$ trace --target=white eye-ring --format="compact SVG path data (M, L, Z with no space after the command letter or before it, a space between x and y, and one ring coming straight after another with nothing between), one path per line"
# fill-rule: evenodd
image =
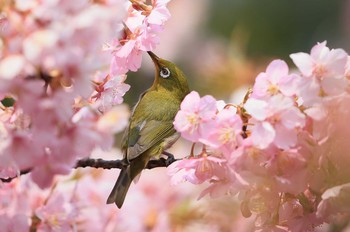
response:
M170 75L170 70L168 68L164 67L160 69L160 76L163 78L168 78Z

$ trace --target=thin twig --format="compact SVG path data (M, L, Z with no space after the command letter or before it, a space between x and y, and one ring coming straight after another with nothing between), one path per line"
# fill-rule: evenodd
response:
M19 176L14 176L16 177L1 178L0 179L2 182L7 183L11 182L12 180L18 177ZM20 175L24 175L30 173L32 169L27 169L25 170L21 170L19 174Z
M87 159L82 159L77 161L75 168L84 168L89 167L96 168L111 169L116 168L121 169L127 165L123 160L109 160L97 159L85 158Z
M83 168L90 167L94 168L113 169L121 169L127 166L129 164L124 160L111 160L95 159L88 158L84 159L78 160L74 168ZM172 154L167 152L163 152L163 154L168 157L166 159L162 157L160 159L156 160L150 160L147 165L145 169L151 169L161 167L167 167L174 162L177 161ZM15 177L4 178L0 178L0 181L8 183L9 182L18 177L19 176L15 176ZM27 174L31 172L31 168L26 170L22 170L19 175L23 175Z
M121 169L127 166L128 164L123 160L113 160L93 159L88 158L86 159L78 160L77 164L76 164L75 168L82 168L89 167L98 168L109 169L113 169L118 168L116 169ZM147 165L145 169L151 169L159 167L168 167L169 165L177 160L173 156L169 156L167 159L163 158L161 158L157 160L150 160Z

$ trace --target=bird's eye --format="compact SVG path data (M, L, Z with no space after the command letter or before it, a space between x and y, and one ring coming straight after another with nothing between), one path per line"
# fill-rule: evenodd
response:
M160 69L160 76L163 78L168 78L170 75L170 70L168 68L164 67Z

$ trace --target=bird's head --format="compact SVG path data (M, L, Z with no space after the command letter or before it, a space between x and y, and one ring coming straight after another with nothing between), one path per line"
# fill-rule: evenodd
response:
M154 83L153 83L152 87L156 89L164 89L165 91L169 91L173 94L182 98L189 93L189 89L188 85L187 80L184 74L175 64L171 62L158 57L154 53L149 51L148 53L152 59L156 70Z

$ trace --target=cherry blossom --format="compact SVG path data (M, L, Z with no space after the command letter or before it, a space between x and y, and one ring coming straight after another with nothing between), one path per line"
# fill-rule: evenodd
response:
M278 94L276 93L281 93L286 96L294 96L297 92L296 84L299 76L295 74L288 74L289 70L287 65L284 61L280 60L273 60L268 66L265 72L259 74L256 78L253 90L253 96L257 98L263 98L266 96L272 96Z
M349 206L350 160L348 155L350 130L348 124L350 113L349 71L350 63L349 55L342 49L329 49L324 41L311 48L310 54L302 52L289 55L297 69L290 69L285 61L275 59L256 78L252 91L244 91L245 97L238 103L228 103L208 95L202 97L195 90L185 97L174 120L174 127L187 142L182 141L173 152L184 157L168 166L166 175L163 169L144 172L138 185L132 185L123 211L111 206L104 206L111 180L116 178L116 171L88 170L74 170L77 160L91 156L114 159L123 152L112 147L116 133L121 132L128 125L129 108L123 104L123 96L131 88L126 82L126 72L140 69L143 52L154 50L159 43L159 36L171 14L167 7L169 0L156 0L58 1L19 0L2 3L0 21L0 178L17 177L9 183L0 182L0 228L5 231L25 231L29 230L48 231L171 231L194 230L201 224L200 231L216 231L237 229L232 221L239 214L254 221L255 231L311 231L324 223L348 223L350 216ZM222 199L224 212L207 206L214 203L209 197ZM217 219L229 217L229 225L223 229ZM205 224L202 216L216 218ZM30 175L18 175L25 170L30 170ZM191 225L178 224L178 218ZM201 184L205 190L195 189ZM189 199L199 198L197 202Z
M45 205L35 210L35 214L38 218L40 220L40 224L38 228L40 230L47 231L52 230L50 231L71 230L74 228L75 218L73 218L77 216L77 211L73 208L69 210L68 205L61 204L64 200L62 195L58 195L56 196L51 196Z
M307 77L311 76L315 76L318 78L331 76L336 77L344 75L344 68L346 64L347 60L347 56L346 52L342 49L329 49L326 45L326 41L319 43L312 48L310 55L306 53L297 53L290 55L292 59L295 63L303 75Z
M128 90L130 89L130 85L124 83L124 82L126 78L125 74L120 76L112 77L107 76L104 81L100 84L98 86L96 89L97 93L96 94L92 96L92 99L97 102L95 102L95 106L102 112L106 112L112 108L114 106L121 104L123 101L123 97Z
M195 157L180 161L175 163L170 166L168 172L172 177L172 183L175 184L179 183L183 181L188 181L194 184L200 184L208 180L212 179L215 175L217 173L223 168L223 164L225 160L212 156L203 155L200 157Z
M167 8L167 4L170 0L153 0L151 5L147 5L141 1L131 1L128 8L128 16L123 20L125 27L120 32L120 38L114 40L110 43L105 45L105 50L111 52L113 56L110 68L110 74L114 76L124 74L129 70L132 71L136 71L141 67L142 53L144 51L149 51L153 50L159 42L158 33L163 30L163 26L170 16L169 10Z
M213 127L213 117L215 117L217 108L216 107L216 100L211 96L205 96L201 98L197 92L193 91L187 95L181 104L181 108L176 117L174 123L175 128L180 132L183 137L193 142L200 141L201 138L204 138L209 135L210 131Z
M346 120L349 114L348 56L343 49L328 49L325 42L315 46L310 54L302 53L291 54L291 58L299 69L300 73L290 72L286 63L280 60L272 61L265 72L259 74L252 90L239 105L220 102L210 118L210 129L207 135L197 133L195 139L184 133L189 128L199 128L200 126L186 119L186 115L193 115L201 98L193 93L185 98L180 110L175 119L174 125L184 138L192 142L201 143L205 148L206 158L221 159L221 168L210 169L208 177L202 178L196 172L203 154L171 164L169 173L172 177L173 184L177 184L185 180L195 184L209 182L209 186L199 195L202 197L207 194L212 197L237 194L240 202L242 215L248 217L255 215L255 231L299 231L314 230L316 226L326 223L346 221L350 216L345 206L350 174L346 167L350 162L346 155L349 148L345 138L350 135ZM200 121L197 115L196 120L205 126L207 121ZM230 141L227 147L222 141ZM192 147L190 157L195 151ZM221 140L227 137L231 140Z
M331 96L341 94L345 89L347 85L347 80L345 77L345 67L347 62L348 56L346 52L342 49L329 49L326 45L326 41L325 41L314 46L311 51L310 55L306 53L299 53L291 54L290 56L303 75L307 78L311 83L316 81L318 86L318 96L330 95ZM302 94L308 94L308 93L302 90ZM303 83L304 86L307 83Z
M103 73L109 70L102 70L103 66L107 67L109 63L108 57L101 51L103 42L114 36L110 28L121 24L123 9L116 3L91 3L84 1L67 2L63 1L46 2L34 1L16 1L16 4L11 4L4 6L7 26L0 31L2 43L6 44L2 49L2 55L0 61L0 77L1 81L0 94L2 100L5 96L13 101L12 105L3 106L2 128L1 133L4 137L0 152L1 161L0 173L4 178L16 175L21 170L32 169L31 176L36 183L43 188L51 186L56 174L68 174L78 158L88 157L95 147L109 148L112 144L113 134L120 129L112 129L101 125L102 115L94 106L96 99L89 101L95 87L92 82L96 72L100 69ZM103 111L106 112L116 105L122 102L122 97L129 88L124 82L125 76L111 78L105 81L99 93L102 100ZM90 117L77 117L88 107ZM92 26L98 21L103 26L97 27ZM31 14L24 14L21 12L29 10ZM116 118L124 121L123 116Z
M152 10L148 16L147 20L149 24L162 25L170 18L170 13L166 6L169 1L170 3L170 0L153 0L152 3Z
M241 118L237 115L235 110L229 109L223 109L217 113L215 122L217 123L207 137L207 138L202 140L203 143L221 150L224 152L229 153L233 150L240 144L241 144L243 139L241 135L241 132L243 124Z
M245 108L252 117L257 120L256 125L252 130L251 139L256 143L254 144L263 149L267 147L273 141L278 147L286 149L295 145L297 138L297 129L302 128L305 124L305 117L299 109L294 106L294 102L289 98L279 95L275 95L266 102L262 100L251 98L245 103ZM264 138L265 142L260 140Z

